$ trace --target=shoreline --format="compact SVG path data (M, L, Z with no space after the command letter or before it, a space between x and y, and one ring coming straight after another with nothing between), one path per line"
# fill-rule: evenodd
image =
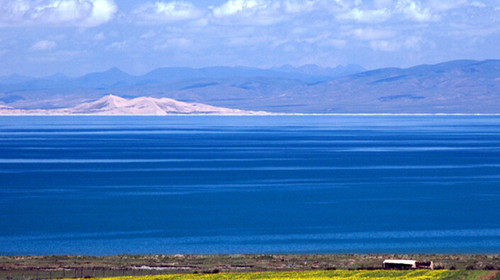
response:
M0 116L13 116L17 117L30 116L54 116L58 117L63 116L104 117L170 117L175 117L206 116L217 116L240 117L263 117L272 116L270 117L279 116L500 116L500 113L283 113L265 112L267 113L245 114L195 114L197 113L189 114L168 114L164 115L154 114L4 114L0 113Z
M100 256L72 255L38 255L20 256L0 255L0 279L7 277L14 279L34 278L39 279L45 278L98 277L150 275L231 272L283 271L316 270L367 270L382 269L382 262L386 259L411 259L421 261L434 261L434 269L463 270L500 270L500 254L247 254L215 255L186 255L182 254L170 255L126 255Z

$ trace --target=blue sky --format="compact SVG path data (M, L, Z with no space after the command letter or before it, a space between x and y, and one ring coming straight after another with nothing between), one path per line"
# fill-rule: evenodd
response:
M120 0L0 0L0 76L14 73L43 76L59 73L74 76L107 69L115 66L131 74L140 74L162 66L180 66L199 67L219 65L236 66L272 67L287 64L295 65L316 64L323 66L358 64L370 69L391 66L402 67L460 59L500 59L500 0L376 0L372 1L352 0L242 0L142 1Z

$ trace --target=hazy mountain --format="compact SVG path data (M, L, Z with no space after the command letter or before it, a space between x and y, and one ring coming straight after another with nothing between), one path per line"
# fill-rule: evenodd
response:
M271 69L282 72L300 74L304 75L308 75L315 78L316 82L323 80L327 80L338 77L351 75L365 71L365 69L358 65L352 64L344 66L341 65L334 68L326 67L321 67L313 64L309 64L298 67L294 67L290 65L286 65L276 68Z
M261 94L274 94L300 85L336 77L340 72L326 78L323 72L316 75L309 73L299 73L304 70L295 70L279 71L271 69L262 69L246 67L209 67L200 69L181 67L170 67L168 68L160 68L140 76L130 75L116 68L112 68L106 71L87 74L81 77L71 78L58 74L43 78L30 78L22 79L16 76L7 76L0 80L0 101L21 108L31 109L40 108L61 108L76 105L86 101L93 100L108 94L114 94L126 97L135 97L147 95L157 97L173 97L180 100L191 101L229 99L221 96L227 90L237 94L240 92L257 91ZM209 92L218 91L217 96L209 97L204 93L199 96L199 90Z
M329 79L350 74L362 72L364 68L355 65L341 66L334 68L325 68L314 65L307 65L300 67L285 66L280 68L262 69L247 67L209 67L197 69L189 68L160 68L150 72L142 76L138 77L140 81L161 82L171 82L185 80L208 79L230 79L237 78L241 79L264 78L273 78L299 80L306 82L316 82L320 80Z
M10 74L12 75L5 76L1 76L0 79L0 84L16 84L26 82L34 79L36 79L32 77L15 74Z
M263 69L247 67L208 67L204 68L172 67L159 68L140 76L134 76L126 73L115 67L102 72L90 73L78 78L69 78L60 74L56 74L48 77L40 78L35 78L23 76L15 74L8 76L0 77L0 88L14 90L20 88L28 89L41 88L70 88L74 87L83 88L113 88L125 85L139 85L165 83L176 83L184 81L191 81L203 79L226 79L243 78L247 79L258 78L275 78L299 80L308 82L333 78L363 71L364 69L359 66L339 66L335 68L324 68L313 65L309 65L296 68L290 66L282 68L270 69Z
M11 114L26 115L33 114L56 115L69 115L74 114L97 115L158 115L181 114L220 114L231 115L254 114L267 114L263 112L248 111L218 107L197 103L190 103L180 102L172 99L166 98L157 99L149 97L140 97L129 100L118 96L111 95L107 95L95 101L81 104L71 108L51 109L18 109L5 105L0 105L0 114L8 115Z
M103 72L91 73L79 78L74 79L68 82L74 86L85 88L107 88L125 85L134 84L134 77L126 73L115 67Z
M111 94L132 98L142 96L149 96L159 99L166 97L181 101L209 104L220 107L277 112L306 113L500 113L500 60L473 61L469 60L460 60L431 65L421 65L405 69L397 68L388 68L364 71L359 66L351 65L333 68L326 68L310 65L299 67L286 66L270 69L262 69L243 67L211 67L198 69L188 68L160 68L140 76L129 75L116 68L75 78L60 77L28 80L20 83L8 82L0 83L0 102L16 108L30 109L37 108L48 109L72 107Z
M313 99L315 94L332 107L318 106L318 110L327 110L331 112L382 112L435 113L439 112L448 113L500 113L500 60L474 61L461 60L433 65L422 65L406 69L390 68L364 72L322 83L308 89L307 92ZM310 106L317 106L317 103Z

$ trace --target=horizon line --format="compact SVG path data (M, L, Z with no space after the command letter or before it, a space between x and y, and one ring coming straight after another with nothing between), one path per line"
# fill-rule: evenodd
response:
M276 66L268 67L249 66L241 65L215 65L198 67L188 66L162 66L150 69L140 74L131 74L121 69L117 66L113 66L102 70L97 70L74 76L65 74L60 72L57 72L43 76L30 75L13 72L9 74L0 75L0 78L6 78L15 75L22 76L27 78L40 79L49 78L58 75L62 75L67 78L73 79L83 77L89 74L100 73L104 73L114 69L124 73L130 76L139 77L159 69L169 69L167 68L176 69L174 68L199 70L219 67L224 68L242 68L277 71L281 72L275 68L280 68L286 66L290 66L297 69L306 66L315 66L326 69L334 69L338 67L357 66L365 69L359 72L360 73L382 69L394 68L397 69L408 69L420 66L432 66L445 63L463 61L477 62L496 61L500 61L500 58L490 58L478 60L477 59L459 58L458 59L446 60L435 63L427 63L417 64L407 67L389 66L391 65L374 68L367 68L362 65L354 63L340 64L332 66L323 66L316 64L308 64L294 65L287 63Z

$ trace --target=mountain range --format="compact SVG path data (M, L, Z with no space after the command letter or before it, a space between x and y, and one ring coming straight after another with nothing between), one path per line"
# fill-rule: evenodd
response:
M0 103L4 107L27 110L38 109L61 109L76 108L81 104L95 101L104 96L115 95L130 99L147 96L157 100L168 98L177 102L209 104L216 107L233 108L249 111L262 111L282 113L500 113L500 60L457 60L431 65L423 65L407 68L382 68L368 71L357 65L340 66L333 68L328 68L311 65L295 67L289 65L268 69L244 67L172 68L159 68L143 75L130 75L116 68L72 78L59 74L43 78L35 78L18 75L0 77Z

